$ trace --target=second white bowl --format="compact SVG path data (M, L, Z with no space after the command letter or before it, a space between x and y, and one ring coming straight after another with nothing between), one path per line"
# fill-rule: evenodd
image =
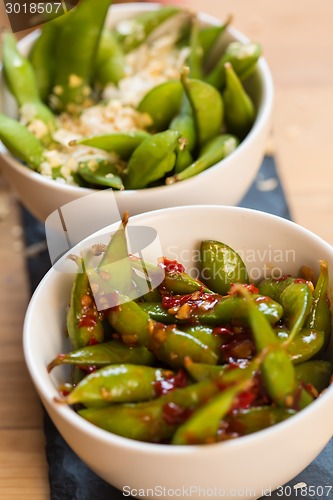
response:
M161 487L174 491L194 487L211 492L215 487L224 498L235 499L262 497L263 492L281 486L294 477L309 464L324 447L333 434L333 386L308 407L286 421L260 432L234 440L216 444L200 446L185 446L155 445L126 439L104 431L84 420L69 407L55 403L53 399L57 394L56 386L65 380L65 372L58 367L49 375L46 369L48 363L67 348L64 332L66 308L74 275L60 273L52 268L40 284L32 299L26 316L24 330L24 352L28 368L37 390L47 411L67 442L84 462L103 478L118 488L153 489ZM164 255L180 260L188 270L196 265L200 240L213 239L223 241L242 253L247 267L252 276L258 278L273 271L276 277L278 273L297 275L301 265L306 265L318 272L318 259L327 259L330 271L329 297L333 299L333 248L315 235L291 222L268 214L241 208L214 206L197 206L161 210L133 217L130 221L130 226L148 226L157 230ZM114 225L106 228L105 233L116 229ZM150 493L148 498L158 498L158 492L154 496ZM199 498L198 494L193 493L192 498Z

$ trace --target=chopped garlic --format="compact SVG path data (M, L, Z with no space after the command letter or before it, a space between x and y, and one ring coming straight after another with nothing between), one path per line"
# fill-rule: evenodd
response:
M73 74L72 73L69 77L69 87L72 88L77 88L81 86L83 82L82 78L77 75Z
M38 139L42 139L49 134L47 125L41 120L40 119L36 119L32 121L31 121L28 126L28 130L34 134Z
M103 97L106 99L119 99L122 103L136 107L147 92L156 86L170 79L179 79L181 71L189 54L189 49L186 48L179 51L174 48L174 35L167 35L158 39L150 44L144 44L137 49L126 56L126 61L129 68L129 74L119 82L118 88L112 84L107 86L104 91Z
M58 96L63 94L64 90L64 88L60 85L56 85L53 89L53 93Z

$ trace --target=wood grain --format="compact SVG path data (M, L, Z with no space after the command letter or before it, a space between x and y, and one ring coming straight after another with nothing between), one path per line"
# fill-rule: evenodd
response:
M0 392L1 396L0 419L0 500L16 500L20 498L44 500L48 497L47 467L44 451L44 438L42 428L42 416L41 405L32 384L23 359L22 340L22 327L26 307L29 299L25 266L23 255L22 229L16 200L0 176L0 274L1 278L0 295L0 346Z

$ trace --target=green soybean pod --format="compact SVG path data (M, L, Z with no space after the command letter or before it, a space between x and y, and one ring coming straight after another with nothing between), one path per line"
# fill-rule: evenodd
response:
M221 421L230 411L238 395L242 392L248 389L251 385L251 381L243 381L226 389L219 394L215 396L206 404L199 408L190 416L188 420L177 429L172 439L172 444L177 445L199 444L210 443L216 441L218 429Z
M196 126L198 141L199 145L202 146L219 134L221 130L224 114L224 104L220 93L211 85L201 80L187 78L185 70L182 74L181 79L185 92L190 102Z
M314 290L313 297L314 298L312 307L309 315L306 321L306 327L313 328L323 331L325 334L325 342L324 347L328 344L331 334L332 327L331 320L330 306L327 293L329 282L328 265L326 261L322 260L320 263L320 274Z
M70 146L82 145L91 146L91 147L101 149L108 152L117 154L122 160L128 160L134 151L141 143L145 139L150 136L147 132L140 130L132 130L134 131L114 132L88 137L78 140L74 140L69 143Z
M311 310L313 299L312 291L308 283L296 282L286 287L281 294L279 300L284 310L284 315L287 325L290 330L286 344L290 344L303 327L308 316Z
M34 43L29 54L29 59L34 70L36 77L37 85L39 90L39 94L42 100L46 102L51 91L56 70L55 61L53 55L56 47L57 39L61 30L61 26L70 14L71 13L67 13L66 16L62 16L51 21L45 23L42 28L41 33Z
M66 398L61 401L71 404L81 403L88 407L101 407L110 405L112 403L120 403L145 401L153 399L157 396L154 385L156 382L165 380L172 377L173 371L139 365L125 364L116 364L103 367L90 374L78 383Z
M3 52L4 74L6 82L11 92L15 98L19 107L20 117L24 119L28 124L34 121L39 121L38 132L38 138L48 146L52 141L52 133L55 129L56 125L54 116L50 109L43 103L40 97L36 77L32 66L29 60L20 53L17 46L15 36L11 33L5 32L3 35Z
M97 52L97 65L94 79L102 88L111 83L118 84L120 80L126 76L126 60L121 46L114 35L109 29L104 29L102 33Z
M232 20L230 15L225 24L217 26L207 26L200 29L199 34L199 41L202 48L203 56L203 61L207 58L217 42L220 37Z
M332 374L332 365L329 361L316 360L312 360L300 364L296 366L295 370L296 376L296 381L306 384L310 384L314 386L316 390L320 393L329 385Z
M287 352L291 359L293 364L297 364L302 363L316 356L322 349L324 345L325 340L325 336L324 332L311 329L303 328L293 339L287 348Z
M41 142L25 127L17 121L2 114L0 114L0 139L6 147L14 156L27 163L28 166L34 170L38 171L43 160L44 148Z
M122 180L118 173L117 169L113 163L106 159L102 158L94 158L89 160L83 161L79 163L77 173L88 183L93 186L115 188L113 189L123 190L124 188Z
M60 354L50 362L47 368L49 373L54 367L66 364L78 366L94 366L99 367L114 364L134 364L153 365L155 360L154 356L145 347L141 346L130 347L117 340L113 340L108 342L104 342L96 345L86 346L66 354Z
M225 63L226 83L223 95L223 99L225 106L225 121L228 132L233 134L242 139L246 136L252 127L255 119L255 108L252 100L245 90L241 82L230 63Z
M74 349L78 349L86 346L103 342L104 338L104 329L93 295L90 284L88 275L85 268L83 259L72 255L70 258L76 262L78 269L72 288L69 308L67 312L66 322L68 335Z
M242 409L227 416L226 421L228 424L228 429L232 432L236 432L241 435L247 435L269 427L285 420L298 413L295 410L291 409L277 407L273 408L270 406L263 406L261 407L255 407L247 409Z
M201 261L201 275L203 280L211 290L222 295L227 294L232 283L249 283L248 275L245 264L237 252L227 245L218 241L210 240L202 242L200 247Z
M137 109L142 113L147 113L152 119L152 124L151 128L155 131L159 132L167 129L170 123L180 110L183 96L183 89L179 80L169 80L155 87L144 96L139 104Z
M125 179L125 187L128 189L139 189L145 187L154 181L158 180L173 169L176 160L176 156L175 152L180 138L180 133L173 131L165 131L149 137L142 142L134 152L129 161L128 166L128 173Z
M192 112L184 112L175 117L172 121L169 128L172 130L179 132L184 139L186 139L186 145L185 149L192 152L196 144L196 133L194 120Z
M79 5L64 22L61 32L58 38L55 56L57 70L56 71L52 97L53 99L53 106L59 111L66 111L74 113L79 112L85 103L91 96L91 90L90 85L95 63L100 38L108 10L113 0L82 0Z
M227 46L226 51L212 70L205 79L209 83L218 89L223 90L225 83L225 63L231 63L240 80L243 81L251 75L255 69L258 60L262 52L261 46L254 42L245 43L236 41L234 41Z
M184 105L184 101L188 99L183 97L183 102L181 111L172 121L168 129L179 132L181 134L182 138L178 145L177 156L175 167L175 173L178 174L184 170L194 162L192 152L196 145L196 137L197 137L193 114L191 109L187 109L187 105Z
M233 152L239 144L239 140L234 135L224 134L214 138L204 146L198 159L189 166L180 172L166 179L166 184L170 184L187 179L194 176L211 167Z
M107 408L98 409L94 408L79 410L79 414L84 418L99 427L124 437L141 441L152 442L159 442L169 440L172 436L178 424L170 421L166 418L166 410L178 407L184 412L187 410L192 410L205 402L218 392L218 386L210 381L206 381L201 383L195 384L182 388L176 389L163 396L148 402L133 404L124 404L112 405Z
M172 6L165 6L153 11L143 12L130 19L126 19L119 22L115 28L115 36L122 47L125 53L127 53L135 49L145 42L149 35L160 25L165 21L179 12L181 12L179 8Z

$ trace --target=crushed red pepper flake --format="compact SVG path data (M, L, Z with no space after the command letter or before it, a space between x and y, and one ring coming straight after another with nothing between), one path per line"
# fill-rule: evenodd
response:
M163 404L162 417L167 424L172 425L179 425L183 423L188 419L192 412L192 410L188 408L183 408L176 404L171 402Z
M249 284L232 283L229 290L228 295L233 296L238 296L240 295L239 290L239 286L241 286L243 287L251 293L254 294L259 294L259 290L253 283Z
M163 257L158 260L158 265L164 269L168 273L181 273L185 272L185 267L176 260L170 259L166 257Z

